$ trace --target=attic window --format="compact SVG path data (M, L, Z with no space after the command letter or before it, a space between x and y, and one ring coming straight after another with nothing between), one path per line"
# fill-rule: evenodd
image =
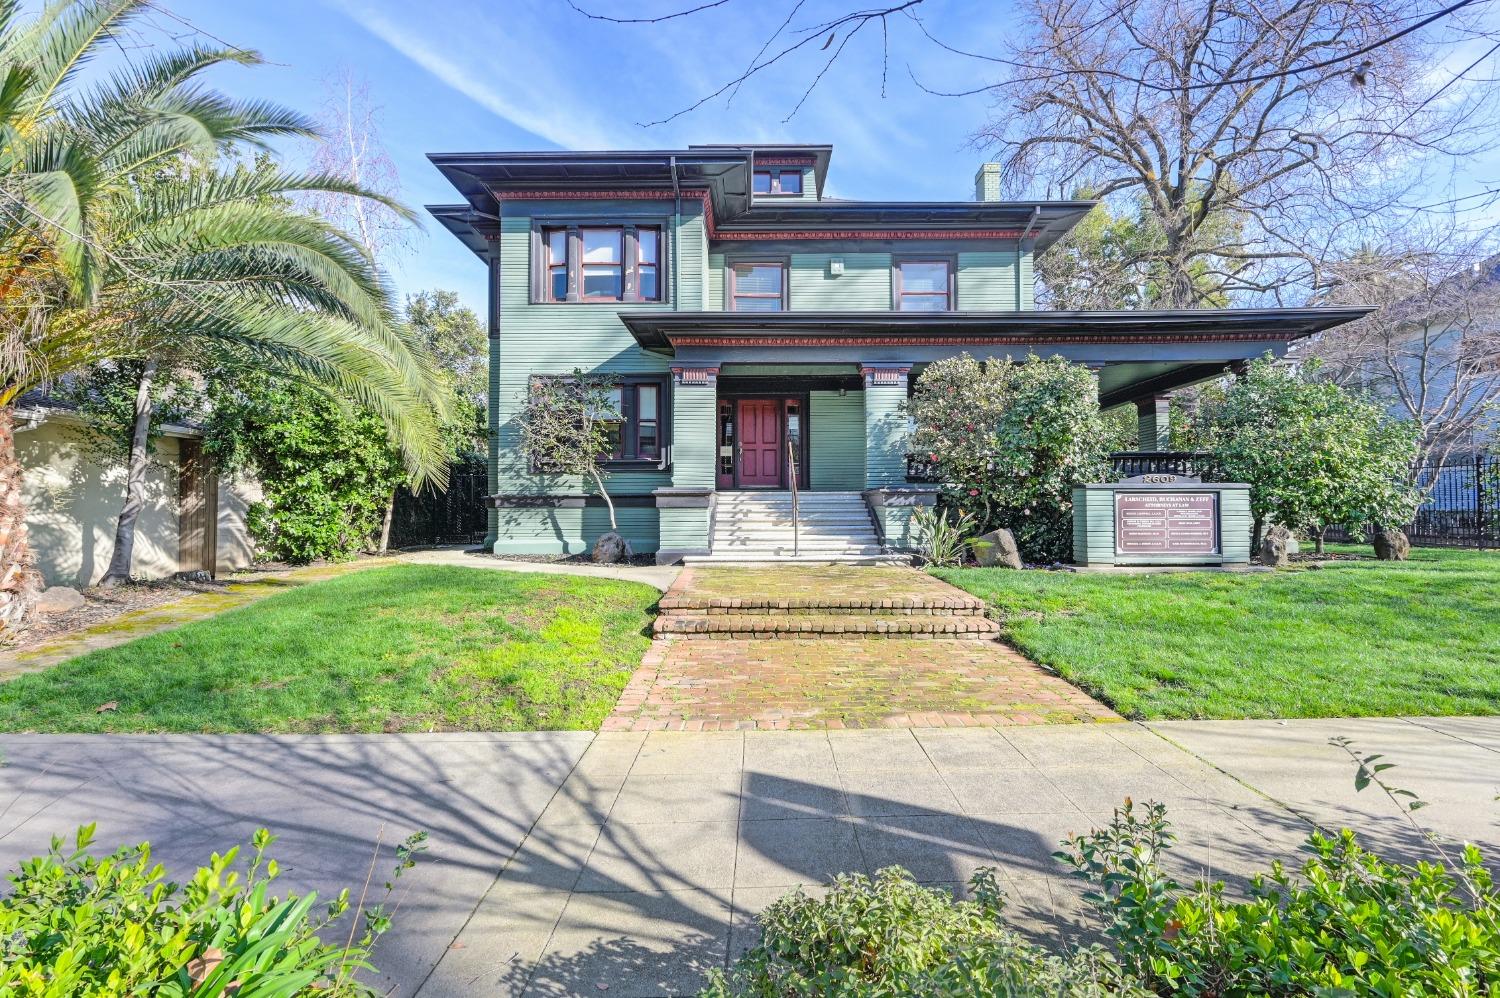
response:
M753 193L759 195L801 195L803 191L803 176L800 167L789 169L777 169L755 170L753 176Z

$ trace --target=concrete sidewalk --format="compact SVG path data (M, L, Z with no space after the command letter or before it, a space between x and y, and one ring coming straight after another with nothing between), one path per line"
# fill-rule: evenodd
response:
M1104 822L1124 796L1164 801L1181 840L1170 861L1179 876L1213 875L1235 881L1278 858L1294 860L1313 819L1331 828L1348 824L1392 856L1423 856L1421 839L1376 789L1353 793L1353 763L1327 739L1338 734L1398 765L1384 776L1430 801L1418 820L1499 857L1500 718L1482 719L1228 722L858 731L286 737L0 736L0 860L6 868L46 848L47 837L97 819L101 846L147 838L176 874L266 825L283 837L273 851L287 869L285 887L326 891L363 882L377 837L383 843L375 873L386 874L394 845L416 828L431 833L431 850L401 884L407 892L393 930L377 951L381 987L400 995L652 995L689 993L753 939L753 914L795 885L817 885L838 872L904 865L924 882L959 887L978 866L998 867L1018 926L1036 940L1058 944L1092 936L1098 928L1051 856L1060 838Z

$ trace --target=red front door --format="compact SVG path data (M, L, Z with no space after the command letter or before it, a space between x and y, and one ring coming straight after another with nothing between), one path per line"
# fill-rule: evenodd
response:
M779 488L782 483L782 403L777 400L741 400L738 417L740 436L737 458L738 483L741 488Z

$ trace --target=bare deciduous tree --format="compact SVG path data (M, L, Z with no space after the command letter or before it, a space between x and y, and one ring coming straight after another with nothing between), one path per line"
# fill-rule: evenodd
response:
M1407 199L1426 181L1421 165L1464 156L1494 143L1495 108L1484 103L1486 85L1454 80L1440 65L1461 26L1448 25L1439 40L1416 32L1392 37L1434 13L1426 0L1129 0L1024 0L1017 17L1034 29L1000 60L1002 78L991 90L997 111L977 138L1002 150L1011 189L1040 186L1062 194L1082 184L1103 197L1139 198L1161 232L1157 246L1142 246L1143 262L1163 272L1162 305L1180 307L1202 306L1205 284L1243 295L1306 296L1319 279L1320 248L1341 226L1404 209ZM1348 57L1377 45L1358 63Z
M868 5L788 0L785 19L767 18L773 28L743 71L662 119L671 120L811 51L822 56L807 84L810 93L855 38L874 39L888 61L893 36L906 45L921 39L952 54L957 69L968 75L977 66L997 78L965 93L991 95L994 112L973 140L1003 153L1007 188L1017 196L1090 194L1109 199L1123 212L1142 207L1156 238L1137 241L1118 269L1150 275L1155 305L1184 308L1222 303L1221 298L1306 299L1320 283L1320 266L1332 247L1359 241L1349 233L1372 217L1420 210L1438 174L1497 142L1500 107L1493 88L1500 36L1480 18L1480 0L1022 0L1003 14L1019 30L1001 52L971 51L942 38L925 23L923 0ZM718 3L688 4L654 16L609 17L569 0L589 17L637 25L716 15ZM1494 194L1465 201L1470 211L1492 202Z
M1458 452L1481 446L1500 418L1500 259L1489 240L1455 238L1451 231L1434 228L1398 232L1378 250L1366 250L1326 267L1332 282L1323 299L1331 303L1356 302L1378 305L1377 311L1365 319L1321 336L1302 352L1319 358L1330 376L1344 384L1357 385L1387 398L1395 411L1415 422L1421 431L1420 463L1441 463Z
M368 83L345 68L325 82L326 95L317 119L320 139L314 144L310 162L315 171L336 177L395 201L401 195L401 183L396 167L381 139L378 124L380 108L371 101ZM378 201L341 195L320 193L309 196L307 207L355 237L374 262L389 263L382 258L409 250L413 228L411 221Z

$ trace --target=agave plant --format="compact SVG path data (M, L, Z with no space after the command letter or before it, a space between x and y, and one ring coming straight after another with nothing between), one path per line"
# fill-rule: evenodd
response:
M382 416L416 480L442 477L440 426L447 395L432 367L397 320L392 297L374 261L345 232L292 206L292 196L317 191L364 198L376 196L333 176L221 166L226 150L259 145L276 136L313 134L311 123L294 112L264 102L232 100L197 83L200 73L222 63L257 64L255 53L198 46L149 57L85 87L77 79L86 62L148 6L147 0L63 0L26 19L15 0L0 0L0 599L0 627L13 626L24 615L35 581L27 548L13 435L14 403L25 391L77 369L108 359L177 356L196 345L224 344L275 369L319 380Z

